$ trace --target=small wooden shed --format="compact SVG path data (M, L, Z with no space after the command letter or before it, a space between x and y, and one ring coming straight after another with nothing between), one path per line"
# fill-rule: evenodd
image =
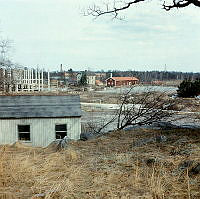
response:
M67 136L71 139L77 140L80 138L81 130L81 123L80 121L81 117L80 96L0 96L0 144L9 144L13 143L17 141L23 142L32 146L46 146L56 139L59 139Z

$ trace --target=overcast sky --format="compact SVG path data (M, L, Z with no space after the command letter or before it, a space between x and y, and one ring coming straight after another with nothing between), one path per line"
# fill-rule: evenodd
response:
M99 69L108 70L125 70L129 69L134 70L165 70L165 64L168 71L177 71L200 72L200 8L196 8L192 6L188 8L167 12L161 9L161 1L141 3L121 14L127 18L123 21L113 20L109 17L101 17L94 21L92 17L84 17L81 13L81 9L88 6L92 0L0 0L0 23L1 37L9 39L13 41L14 50L10 53L12 60L25 66L34 67L47 68L51 70L58 70L61 63L63 64L66 71L70 68L77 70L82 70L86 69L95 70Z

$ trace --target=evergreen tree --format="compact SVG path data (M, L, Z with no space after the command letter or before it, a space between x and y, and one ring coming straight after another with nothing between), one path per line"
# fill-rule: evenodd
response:
M87 75L85 70L84 73L83 71L80 79L79 85L84 86L88 85L87 84Z
M178 87L177 93L179 97L194 97L200 94L200 79L196 79L195 81L187 80L188 79L184 80L183 79L183 83L182 81L181 83Z
M194 89L196 93L195 92L195 96L196 96L200 95L200 79L196 79L194 82Z

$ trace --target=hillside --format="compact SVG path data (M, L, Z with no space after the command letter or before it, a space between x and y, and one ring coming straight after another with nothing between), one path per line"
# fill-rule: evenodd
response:
M54 147L50 146L46 148L38 148L26 147L19 143L0 147L0 198L13 199L59 198L66 199L92 199L96 198L101 199L119 198L124 199L143 199L169 199L200 198L200 130L187 130L183 129L175 130L158 130L136 129L138 130L114 132L92 140L84 142L83 141L71 142L67 150L59 151L55 151Z

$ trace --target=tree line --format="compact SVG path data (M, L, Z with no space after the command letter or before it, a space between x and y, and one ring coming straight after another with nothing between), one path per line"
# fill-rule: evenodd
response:
M126 71L108 70L110 71L106 72L106 78L110 77L111 72L112 74L112 76L115 77L126 77L124 76L137 77L140 81L141 82L147 82L158 81L177 80L182 80L186 79L193 80L200 78L200 73L186 72L167 71Z

